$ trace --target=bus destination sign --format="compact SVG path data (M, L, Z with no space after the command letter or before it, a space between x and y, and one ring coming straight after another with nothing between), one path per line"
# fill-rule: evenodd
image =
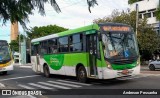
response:
M102 26L102 30L107 31L120 31L123 32L121 31L125 32L129 32L130 31L130 27L126 26Z

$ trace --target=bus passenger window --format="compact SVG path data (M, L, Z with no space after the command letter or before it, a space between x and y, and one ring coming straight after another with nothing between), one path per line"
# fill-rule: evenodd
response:
M57 39L49 39L48 42L48 48L49 46L48 51L50 53L57 53L58 52L57 43Z
M39 54L39 49L40 51L39 46L39 44L33 45L33 43L31 49L33 50L31 51L32 55L35 55Z
M71 36L70 49L71 53L73 50L73 52L78 51L83 51L83 46L82 45L83 39L83 35L81 34L76 34L72 36Z
M40 51L40 55L48 54L47 53L47 48L45 47L48 47L47 41L44 41L40 43L41 46Z
M58 43L59 41L59 52L69 52L68 43L68 37L61 37L63 38L59 38Z

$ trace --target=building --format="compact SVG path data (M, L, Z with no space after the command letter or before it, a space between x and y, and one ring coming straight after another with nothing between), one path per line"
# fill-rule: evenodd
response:
M15 63L19 63L19 58L20 60L19 55L21 55L17 52L15 52L14 54L13 52L14 61Z
M11 35L10 33L11 37L10 35L11 40L16 40L19 34L18 27L18 22L14 22L16 23L12 23L11 26Z
M145 18L143 17L147 17L148 23L146 23L153 26L155 31L160 35L159 32L159 21L156 20L156 18L155 13L159 5L159 2L160 0L136 0L139 2L136 2L132 4L131 3L130 10L132 11L136 10L136 4L138 4L139 18L140 19Z

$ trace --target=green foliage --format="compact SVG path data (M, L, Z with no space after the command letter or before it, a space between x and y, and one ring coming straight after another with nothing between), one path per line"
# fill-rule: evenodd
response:
M32 39L44 36L56 33L68 30L68 29L55 25L47 25L49 26L35 27L31 29L32 30L27 31L27 36L31 39Z
M27 31L27 37L22 35L20 36L20 40L22 43L24 37L27 43L26 44L28 49L30 46L30 41L34 38L40 37L48 35L55 33L56 33L68 30L68 29L55 25L47 25L49 26L35 27L31 29L32 30ZM17 40L15 40L11 41L10 46L12 51L17 51L18 53L19 49L19 37L18 35Z
M55 11L59 13L60 11L61 13L61 11L57 3L56 4L56 0L0 0L0 18L1 16L0 21L2 18L4 25L8 19L9 20L13 23L17 21L25 28L26 28L26 26L25 22L29 22L28 17L31 14L33 14L33 10L38 9L38 11L41 15L45 15L45 11L44 4L47 3L51 4L51 5L54 9ZM88 8L90 12L90 7L94 7L95 4L97 4L97 1L95 0L87 0Z
M136 27L136 22L135 24L136 18L135 19L136 15L136 12L133 12L129 13L124 11L120 12L118 10L114 10L111 15L106 17L93 20L94 23L102 23L109 22L122 23L130 25L134 28L135 31L136 29L135 30Z
M137 38L138 36L138 41L140 49L141 50L147 50L151 53L152 53L158 49L159 47L158 48L159 44L159 40L160 42L159 36L155 33L156 32L151 29L153 28L144 28L143 31L142 30L140 34L139 32Z
M18 40L12 40L9 44L12 51L17 51L18 53L19 49L19 44Z
M12 40L9 44L12 51L17 51L18 53L19 49L19 35L16 40ZM20 35L20 40L22 43L24 36L23 35Z
M140 0L128 0L128 4L132 4Z
M160 20L160 6L159 6L156 12L156 18L159 22Z
M153 52L157 50L159 48L160 44L160 42L159 44L160 40L159 36L156 33L151 26L147 25L147 20L146 18L144 19L139 20L138 31L138 36L137 34L139 48L141 53L144 53L144 50L146 54L146 50L149 54L153 54ZM112 12L111 16L106 17L97 19L94 20L94 23L100 23L111 22L115 22L127 24L133 27L134 31L136 30L136 12L130 12L130 13L122 11L123 12L120 12L116 10Z

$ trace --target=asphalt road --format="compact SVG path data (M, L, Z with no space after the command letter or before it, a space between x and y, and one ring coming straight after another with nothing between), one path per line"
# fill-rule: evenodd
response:
M155 89L160 89L160 82L159 84L160 78L160 71L150 71L147 69L142 69L141 74L138 76L130 78L126 78L119 80L93 80L93 79L87 84L78 82L75 77L69 77L57 75L52 75L50 79L45 77L41 74L36 74L29 68L15 66L15 67L14 71L10 71L7 75L0 75L0 83L3 83L6 87L1 89L8 89L27 90L37 90L42 91L42 94L48 94L50 95L32 96L0 96L0 98L56 98L54 97L63 98L73 98L71 97L80 98L80 97L87 98L93 98L91 97L98 98L112 98L119 97L117 98L131 97L129 98L136 97L142 97L146 98L150 97L154 98L155 97L159 98L158 97L157 95L139 95L141 96L135 95L107 95L111 93L105 94L108 92L117 92L126 91L134 89L148 89L146 90Z

